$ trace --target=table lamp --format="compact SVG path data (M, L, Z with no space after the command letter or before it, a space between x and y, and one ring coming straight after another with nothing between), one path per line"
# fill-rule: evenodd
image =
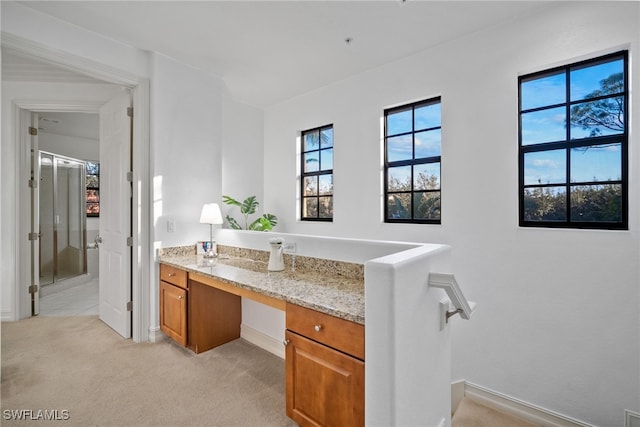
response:
M217 256L217 251L214 247L213 235L212 230L214 224L223 224L223 220L221 212L218 203L210 203L203 206L200 219L200 223L210 224L210 239L209 243L208 248L203 248L205 252L204 256L208 258L212 258Z

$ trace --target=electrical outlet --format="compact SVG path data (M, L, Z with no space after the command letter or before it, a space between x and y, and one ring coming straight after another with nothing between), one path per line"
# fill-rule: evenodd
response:
M284 249L284 253L291 254L296 253L297 249L297 246L295 242L288 242L290 243L285 243L283 249Z
M167 223L167 232L171 233L175 232L175 221L173 220L168 220Z

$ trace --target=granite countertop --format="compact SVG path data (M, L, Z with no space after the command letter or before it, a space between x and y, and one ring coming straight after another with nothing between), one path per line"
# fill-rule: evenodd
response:
M266 261L220 254L218 258L208 259L196 254L173 253L169 252L159 256L159 262L183 269L189 272L199 273L242 288L358 323L364 325L364 277L336 274L330 274L326 271L301 268L292 268L289 262L283 272L268 272Z

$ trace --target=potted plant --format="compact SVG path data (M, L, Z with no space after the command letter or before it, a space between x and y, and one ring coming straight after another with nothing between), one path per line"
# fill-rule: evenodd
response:
M259 204L255 196L249 196L241 202L231 197L224 195L222 201L226 204L239 207L241 213L244 217L244 228L232 217L230 215L226 215L225 217L231 228L240 230L243 229L257 231L271 231L277 224L277 218L274 214L266 213L249 223L249 216L255 214Z

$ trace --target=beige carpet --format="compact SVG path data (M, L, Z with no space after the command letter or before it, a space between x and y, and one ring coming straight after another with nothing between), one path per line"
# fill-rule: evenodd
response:
M240 339L198 355L170 342L136 344L119 336L94 316L80 317L35 317L16 322L1 323L1 392L2 426L277 426L295 426L285 415L284 374L284 361L279 358ZM43 410L67 421L11 420L10 411L32 410L28 418L47 417Z
M535 424L519 419L509 414L507 414L480 404L468 398L464 398L459 405L452 419L452 427L534 427L539 426Z

